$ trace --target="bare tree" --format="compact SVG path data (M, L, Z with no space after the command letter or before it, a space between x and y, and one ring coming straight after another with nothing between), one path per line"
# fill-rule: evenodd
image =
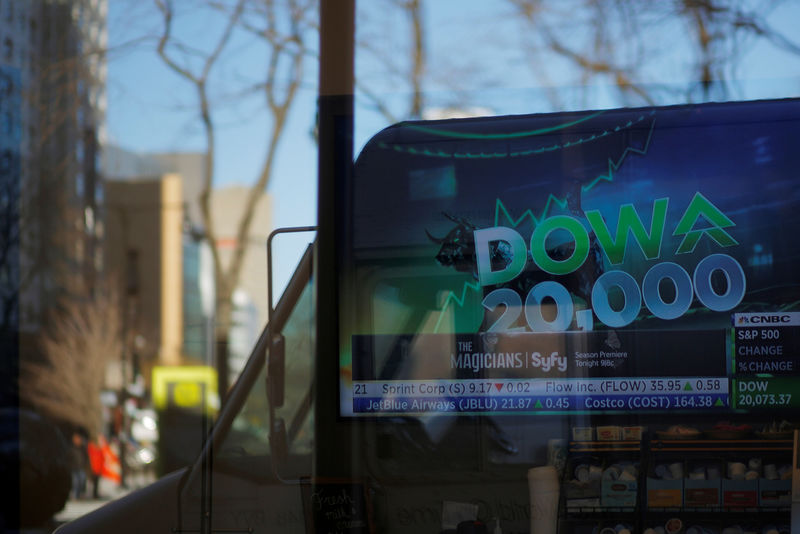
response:
M708 0L672 0L661 2L630 2L615 0L580 0L568 2L556 2L544 0L508 0L524 25L525 45L534 61L531 65L532 71L544 83L558 75L561 87L574 84L584 87L593 82L607 83L615 89L621 104L647 104L728 98L737 77L736 73L745 54L756 40L766 41L781 49L800 54L800 45L767 24L766 15L782 3ZM676 78L689 79L682 87L653 73L657 70L672 67ZM557 95L551 94L554 107L562 107Z
M312 21L316 4L314 0L237 0L231 4L209 0L205 5L225 16L223 30L210 49L202 51L177 37L175 32L176 10L172 0L155 0L163 21L163 30L158 40L157 51L159 56L170 69L193 88L196 101L197 117L201 124L205 142L205 161L203 181L200 196L200 209L207 239L211 246L215 275L216 297L216 327L217 361L220 391L224 393L228 383L227 355L232 309L232 295L239 282L256 205L272 178L277 149L286 129L288 114L294 103L303 77L304 62L309 53L307 40L314 25ZM211 209L211 195L215 182L214 165L217 154L217 129L210 85L211 78L217 73L220 61L237 31L245 31L260 38L267 45L268 55L262 81L247 89L262 93L269 116L266 152L238 221L234 248L229 262L224 263L217 242L217 230Z
M121 307L116 293L108 291L96 296L85 296L84 300L68 299L63 300L58 310L53 312L50 323L52 327L41 336L41 349L45 359L41 361L22 361L20 370L21 396L23 401L55 420L63 421L85 429L92 435L101 432L102 410L100 394L105 384L107 364L111 361L119 358L123 348Z
M409 95L407 99L400 99L401 105L406 109L398 109L396 98L386 97L381 90L370 83L372 75L356 79L356 89L363 101L373 108L389 123L394 123L403 118L421 118L425 105L425 90L428 79L425 17L423 0L386 0L367 4L359 16L367 30L361 30L357 45L359 52L372 59L366 61L378 66L380 75L379 80L387 82L397 88L406 88ZM388 19L393 27L398 19L403 22L398 40L387 39L387 29L385 25Z
M494 64L488 64L483 53L484 48L497 46L506 55L508 51L500 44L505 38L492 33L493 27L506 19L506 10L497 10L488 20L470 21L470 30L481 47L473 50L465 44L462 34L464 17L470 17L470 8L461 11L457 2L449 3L454 15L446 19L434 18L443 2L420 0L376 0L359 4L357 42L357 59L359 75L354 82L359 106L377 113L389 124L402 120L426 118L432 116L454 118L488 113L486 103L475 100L479 91L496 87Z
M408 16L411 33L411 47L410 51L411 65L409 78L412 91L411 103L409 112L409 116L413 118L420 118L423 110L423 77L425 73L425 43L421 0L396 0L397 4Z

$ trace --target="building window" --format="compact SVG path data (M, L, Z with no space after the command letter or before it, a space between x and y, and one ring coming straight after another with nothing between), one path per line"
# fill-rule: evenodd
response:
M75 190L76 194L79 198L83 197L85 190L85 179L84 174L80 172L75 174Z
M96 204L102 204L105 199L104 192L104 188L102 182L97 182L95 186L94 195L94 199Z

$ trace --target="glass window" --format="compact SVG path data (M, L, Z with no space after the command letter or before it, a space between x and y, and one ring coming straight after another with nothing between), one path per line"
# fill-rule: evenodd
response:
M0 361L0 452L19 464L21 516L0 520L11 529L53 529L75 511L148 487L63 532L471 532L611 534L778 534L799 529L791 520L793 457L800 420L800 323L798 136L800 121L800 4L787 0L492 0L292 0L276 1L0 0L0 153L12 156L0 179L0 244L0 354L17 356ZM275 263L275 293L285 295L265 346L252 347L271 314L264 244L274 228L317 224L313 267L292 276L294 244ZM15 440L16 421L38 419L67 438Z
M795 225L795 153L785 141L800 119L797 88L800 58L788 19L799 14L792 3L683 3L545 2L520 0L502 3L408 1L358 5L353 173L342 177L338 219L338 335L319 342L339 341L338 427L351 454L346 471L380 486L380 529L454 530L460 521L473 518L515 532L642 532L648 529L714 531L788 529L791 447L798 413L793 406L794 357L779 356L788 330L771 329L772 341L762 341L749 320L790 324L798 316L791 238L777 229ZM337 459L320 451L317 472L337 472ZM453 502L464 503L466 511L448 518ZM750 517L727 515L743 508L759 513Z
M285 421L287 453L291 456L305 459L307 463L304 469L294 473L295 477L310 474L311 453L314 445L313 435L312 384L314 329L313 285L310 281L300 295L282 331L285 360L284 388L286 393L283 405L274 409L272 416L266 389L267 366L263 367L249 392L246 401L233 420L230 430L220 450L219 457L223 461L218 463L222 470L226 464L226 458L234 465L236 457L245 456L269 457L270 452L270 429L279 417ZM273 353L267 350L267 362Z

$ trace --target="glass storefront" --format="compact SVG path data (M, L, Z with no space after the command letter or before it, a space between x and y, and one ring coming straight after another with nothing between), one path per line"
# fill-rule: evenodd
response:
M790 532L797 363L792 330L799 319L794 230L797 225L794 135L800 115L796 89L797 60L742 30L746 20L780 33L779 12L787 16L794 8L751 4L574 2L554 4L518 1L502 5L404 2L402 24L360 5L356 20L355 163L337 184L338 329L335 337L339 369L336 415L353 457L341 472L373 493L371 518L377 532L670 532Z
M387 483L384 489L389 513L417 506L436 507L429 495L453 494L452 500L473 506L470 518L521 532L536 525L545 532L647 531L714 531L789 529L797 356L792 333L799 320L793 233L780 230L797 226L793 172L797 165L791 134L800 118L796 99L401 123L376 135L359 154L348 191L350 206L341 220L348 246L340 257L340 416L365 431L366 475L421 486L412 501Z

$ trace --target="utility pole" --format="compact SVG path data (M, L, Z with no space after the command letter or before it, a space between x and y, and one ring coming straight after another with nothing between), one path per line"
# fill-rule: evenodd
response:
M337 255L342 245L337 242L336 223L341 214L335 211L343 206L344 186L347 176L352 172L353 154L353 106L355 22L355 0L320 1L320 57L318 115L319 119L318 192L318 253L314 257L318 265L314 271L317 277L315 379L319 393L315 401L315 436L334 436L331 446L315 446L315 469L318 476L347 476L351 474L350 455L341 452L352 450L344 440L354 438L348 433L338 431L338 383L331 378L338 376L339 360L329 349L338 346L338 302Z

